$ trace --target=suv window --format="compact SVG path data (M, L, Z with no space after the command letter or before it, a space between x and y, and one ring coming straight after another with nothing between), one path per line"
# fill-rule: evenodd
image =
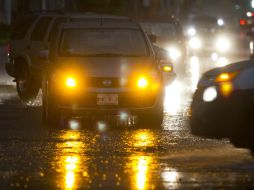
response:
M31 35L31 40L34 41L43 41L45 37L48 27L52 19L52 17L41 17L39 21L37 22Z
M25 16L15 22L12 28L11 35L11 39L16 40L20 40L24 38L25 38L25 36L29 29L37 18L39 16Z

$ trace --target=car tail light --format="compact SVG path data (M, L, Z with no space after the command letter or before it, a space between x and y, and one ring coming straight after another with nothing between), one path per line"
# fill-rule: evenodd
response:
M247 23L248 22L244 19L241 19L240 21L240 25L246 25Z

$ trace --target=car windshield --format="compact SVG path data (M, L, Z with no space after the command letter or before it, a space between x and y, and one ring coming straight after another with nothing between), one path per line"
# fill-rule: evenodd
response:
M171 23L167 23L151 22L142 22L141 25L144 30L149 34L153 34L160 37L167 38L172 38L177 36L177 31L175 25Z
M215 18L204 18L200 17L202 18L197 18L193 20L193 22L196 27L200 33L205 33L205 34L209 33L213 33L218 32L222 29L221 28L217 23L217 19Z
M132 29L68 29L63 32L60 48L60 52L62 55L85 56L144 56L148 54L148 52L144 37L141 31Z

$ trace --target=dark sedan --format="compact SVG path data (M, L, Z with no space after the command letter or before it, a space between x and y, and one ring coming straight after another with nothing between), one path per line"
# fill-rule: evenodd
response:
M254 61L243 61L241 62L235 63L222 68L217 68L207 72L203 75L199 82L198 87L193 97L193 101L191 107L191 115L190 122L192 133L199 136L214 138L229 138L234 145L238 147L248 148L254 151L254 121L253 117L254 111Z

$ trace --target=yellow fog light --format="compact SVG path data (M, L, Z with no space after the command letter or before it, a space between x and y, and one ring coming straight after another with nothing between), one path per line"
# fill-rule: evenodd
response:
M226 82L230 81L235 78L235 76L238 74L235 72L233 73L223 73L218 76L215 80L217 82Z
M146 88L148 86L148 82L146 78L142 77L138 79L137 86L140 88Z
M68 77L66 80L66 86L72 88L76 87L77 83L76 85L76 80L72 77Z
M163 71L165 72L169 72L173 71L173 70L172 66L163 66Z
M230 82L224 82L226 83L222 83L220 87L221 94L225 97L227 97L232 93L233 89L233 84Z

